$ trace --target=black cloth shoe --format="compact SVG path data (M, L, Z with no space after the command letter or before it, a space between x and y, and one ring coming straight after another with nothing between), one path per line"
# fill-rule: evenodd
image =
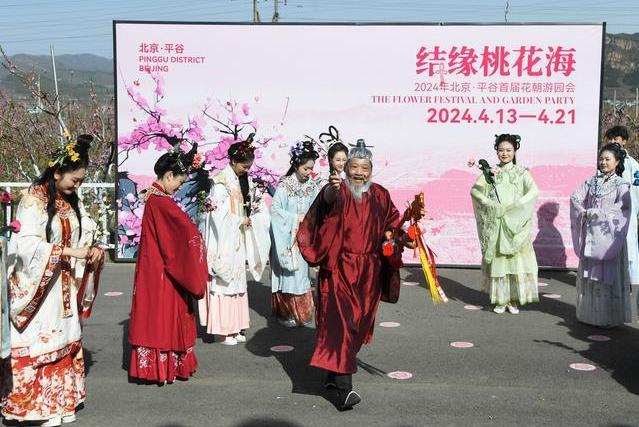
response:
M355 405L361 402L361 398L359 394L352 390L348 391L342 390L338 390L339 401L339 405L341 405L337 408L341 411L351 410Z
M339 401L337 406L340 411L350 410L355 405L361 402L361 398L358 393L352 390L352 374L334 374L335 383L337 388Z

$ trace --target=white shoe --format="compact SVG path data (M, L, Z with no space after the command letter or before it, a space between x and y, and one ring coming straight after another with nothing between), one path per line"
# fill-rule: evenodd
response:
M506 308L510 314L519 314L519 310L517 306L513 304L508 304L506 307Z
M62 422L62 417L56 417L51 419L40 425L43 427L52 427L61 426Z
M502 305L496 305L493 310L494 312L498 314L502 314L505 313L506 309L506 306Z
M232 346L238 344L238 342L236 338L230 336L226 336L225 340L220 343L223 345Z
M247 341L246 337L243 335L239 334L233 337L238 343L243 343Z
M74 414L70 414L72 415L64 416L62 418L62 423L65 424L72 423L76 421L76 415Z

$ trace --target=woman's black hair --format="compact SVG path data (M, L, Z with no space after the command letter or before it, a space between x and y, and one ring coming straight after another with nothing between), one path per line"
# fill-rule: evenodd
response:
M601 148L598 153L600 157L604 151L612 152L615 158L619 162L615 170L616 174L621 177L625 169L624 162L627 154L623 147L618 143L608 143ZM599 170L599 164L598 167Z
M341 152L345 153L348 158L349 149L344 144L340 142L337 142L335 143L329 147L328 152L329 167L331 174L333 171L333 167L331 162L337 153Z
M251 133L245 141L237 142L231 145L228 150L227 153L230 160L236 163L248 163L254 161L255 157L254 152L255 148L252 143L253 143L255 133Z
M312 141L303 141L300 145L299 143L292 149L292 153L290 161L291 165L287 172L286 172L285 176L289 176L293 174L300 166L311 160L314 161L319 158L319 153L315 149Z
M57 161L52 165L47 167L38 178L34 180L33 184L42 186L46 189L47 201L47 206L46 206L48 218L46 225L45 232L47 242L51 242L52 221L57 213L56 204L56 200L58 193L55 178L56 172L62 175L66 173L75 171L82 168L88 168L89 162L89 157L88 152L93 139L92 135L80 135L77 139L75 147L73 148L78 157L76 161L72 161L71 156L66 154L66 148L61 148L52 155ZM69 195L59 193L71 206L75 213L79 224L79 236L82 232L81 219L81 215L79 207L79 198L78 194L74 192Z
M499 151L498 150L499 145L503 142L509 142L512 146L515 152L520 148L520 144L521 138L519 135L509 134L501 134L499 135L495 135L495 140L494 147L495 151ZM513 158L513 164L516 164L516 154Z
M175 175L184 175L189 174L194 158L197 152L197 143L193 143L192 147L188 153L185 153L180 149L179 144L183 141L178 141L172 150L162 155L156 162L154 166L154 171L158 179L161 179L166 173L170 171Z
M248 163L253 162L255 158L255 153L254 155L255 148L253 144L255 134L251 133L245 141L233 143L229 148L227 152L230 161L236 163ZM246 214L249 217L251 213L251 208L249 178L248 173L238 176L240 187L243 198Z

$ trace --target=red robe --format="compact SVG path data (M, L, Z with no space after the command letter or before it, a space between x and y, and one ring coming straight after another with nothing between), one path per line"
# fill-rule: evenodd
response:
M305 260L312 266L320 266L318 300L316 312L317 330L317 341L310 365L343 374L355 373L357 369L356 357L362 345L371 342L379 300L396 302L399 295L399 269L401 265L401 252L389 257L383 257L382 244L385 239L384 231L391 230L400 235L400 215L392 202L389 192L381 186L373 183L360 202L356 202L346 185L342 184L340 194L333 204L328 204L323 200L325 187L312 205L298 231L297 238L300 251Z
M198 366L193 352L197 333L192 298L201 299L205 294L208 275L204 244L198 229L187 216L168 195L164 195L161 186L153 184L155 191L150 191L143 216L141 238L137 259L128 339L133 348L130 370L131 376L154 381L172 381L175 376L188 377ZM170 372L164 372L165 367L151 366L152 373L147 367L174 357L177 365L188 364L182 370L174 371L170 363L166 367Z

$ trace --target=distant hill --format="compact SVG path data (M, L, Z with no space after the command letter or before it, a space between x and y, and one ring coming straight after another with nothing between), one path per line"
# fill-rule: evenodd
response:
M605 64L604 65L604 98L612 98L614 90L617 90L617 99L626 98L634 99L636 87L639 87L639 33L632 34L610 34L606 36Z
M112 96L114 90L113 75L113 61L109 59L90 54L75 54L73 55L62 55L56 56L56 64L59 92L70 98L85 99L89 96L89 82L93 82L98 96ZM10 58L17 67L23 70L34 70L40 77L40 83L43 90L54 93L51 58L47 56L42 56L22 54L16 54ZM26 95L26 91L19 80L0 67L0 87L18 96Z
M604 67L604 98L611 99L616 89L618 99L634 99L635 93L635 88L639 87L639 33L633 34L606 34L605 62ZM98 95L107 97L113 95L113 60L90 54L77 54L73 55L60 55L55 58L58 71L58 81L60 92L69 97L83 99L88 96L88 81L94 82ZM11 57L18 67L27 70L33 69L40 75L42 88L53 92L53 84L50 57L21 54L17 54ZM18 96L26 95L25 90L17 80L8 74L5 70L0 68L0 87L13 93Z

